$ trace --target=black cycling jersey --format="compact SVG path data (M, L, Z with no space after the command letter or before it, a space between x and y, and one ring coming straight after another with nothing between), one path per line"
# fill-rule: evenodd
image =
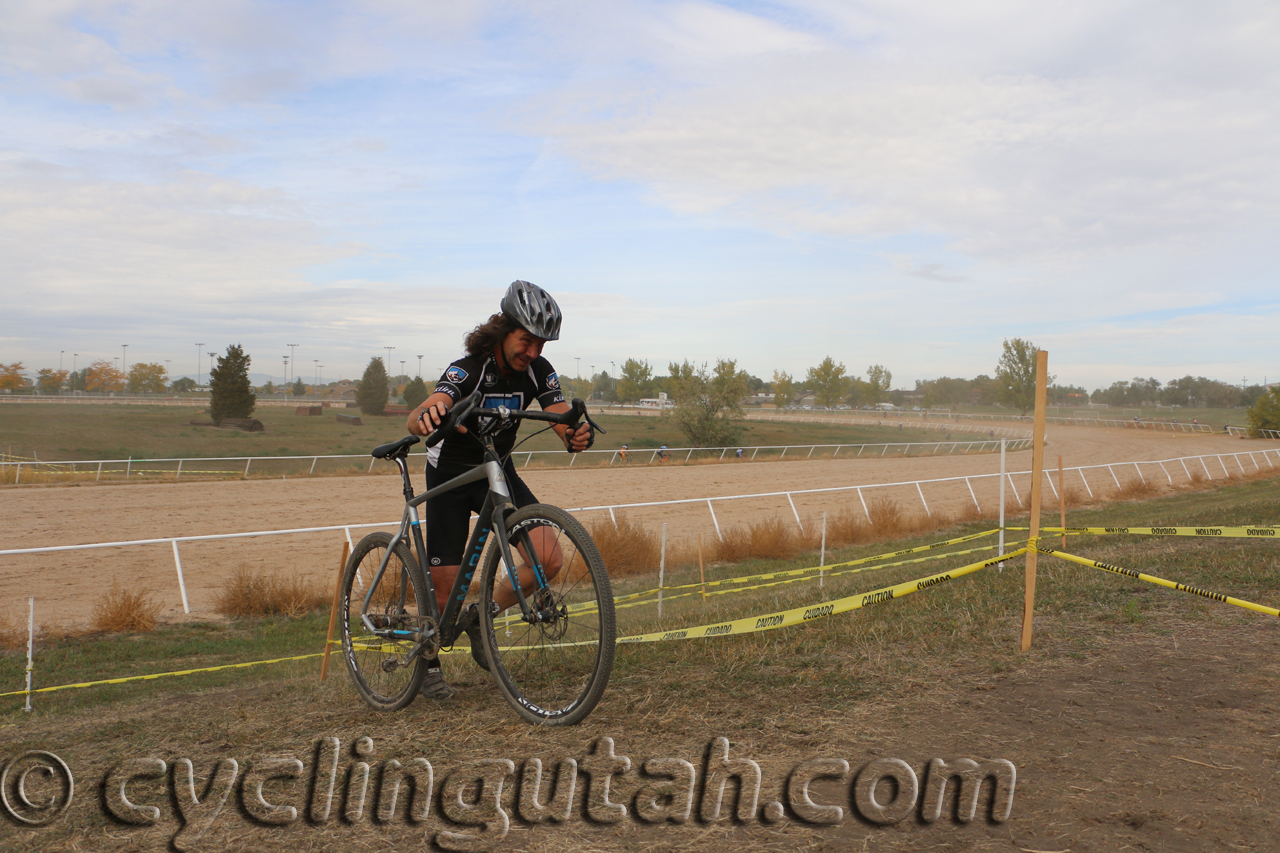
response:
M493 409L502 406L512 409L526 409L536 400L543 410L554 404L565 402L557 375L547 359L540 356L532 361L526 371L508 373L501 370L492 354L480 356L466 356L452 363L444 372L433 391L448 394L455 403L473 392L479 383L483 389L480 407ZM483 463L483 449L477 440L469 434L452 433L428 452L430 465L438 467L443 463L450 467L473 467ZM493 435L495 449L501 457L510 452L516 440L519 422L511 419L497 428Z

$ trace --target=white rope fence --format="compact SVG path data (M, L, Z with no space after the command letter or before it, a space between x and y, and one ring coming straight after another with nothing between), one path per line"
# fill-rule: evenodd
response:
M222 457L49 461L8 457L9 461L0 461L0 482L21 485L24 469L31 485L32 475L49 474L72 479L81 478L101 481L103 476L133 478L211 476L248 478L252 471L262 476L310 476L339 468L373 473L377 460L366 453L345 455ZM522 469L535 460L550 467L573 467L583 458L584 465L657 464L667 461L683 462L737 460L739 450L743 460L813 458L960 455L997 452L1001 442L991 439L979 441L932 442L899 442L868 444L818 444L736 447L667 448L665 461L660 456L662 449L650 448L621 450L591 450L569 455L562 450L516 451L511 458ZM1008 451L1030 450L1032 439L1024 438L1008 442Z
M1013 477L1029 477L1029 470L891 483L881 483L811 489L568 508L571 513L608 512L615 525L617 510L659 507L706 505L717 534L723 540L723 533L714 505L744 500L785 497L802 533L804 528L794 501L795 497L855 492L869 523L872 519L864 493L877 489L914 487L927 515L932 516L922 487L964 483L977 511L982 512L972 481L1003 480L1012 488L1016 504L1023 503ZM1206 479L1225 479L1231 477L1229 465L1237 467L1242 476L1251 472L1243 463L1248 459L1253 472L1262 472L1260 458L1272 471L1280 461L1280 448L1224 454L1212 454L1151 461L1108 463L1063 469L1080 480L1091 498L1098 483L1090 484L1085 472L1100 473L1104 468L1117 489L1123 488L1116 471L1132 467L1141 481L1147 483L1143 467L1154 477L1157 468L1171 486L1180 467L1188 482L1196 480L1193 470L1202 470ZM352 530L398 526L399 520L380 523L346 524L235 533L161 537L136 540L0 550L0 557L167 544L171 546L184 612L191 613L178 545L184 543L342 531L350 544ZM1044 474L1055 497L1059 494L1051 471L1045 470ZM1215 476L1215 469L1222 471L1222 477Z

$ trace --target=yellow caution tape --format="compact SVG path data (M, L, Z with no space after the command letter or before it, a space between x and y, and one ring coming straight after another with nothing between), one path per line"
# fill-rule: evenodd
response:
M834 574L833 569L859 565L906 555L930 551L940 548L971 541L998 533L998 529L992 529L947 540L888 553L866 557L844 562L762 574L719 579L704 583L698 582L662 587L663 594L679 590L709 588L725 585L803 576L821 571ZM621 604L641 597L656 596L658 589L654 588L641 592L633 593L623 596L615 597L615 604Z
M1094 535L1123 534L1162 536L1180 536L1199 537L1280 539L1280 527L1270 526L1247 526L1241 527L1207 526L1191 527L1183 526L1169 527L1070 527L1066 528L1040 527L1040 533L1046 534L1060 535L1064 532L1068 534L1090 534ZM1029 530L1024 527L1011 527L1007 530Z
M1133 578L1179 591L1187 592L1268 615L1280 617L1280 610L1180 583L1171 581L1131 570L1073 555L1050 548L1037 547L1038 551L1068 561Z
M1024 548L1004 555L923 578L819 604L799 607L773 613L672 631L662 631L619 638L618 644L644 643L737 635L776 629L848 612L870 605L890 601L932 586L956 579L1026 553Z
M33 689L30 693L43 693L61 690L148 680L233 669L300 660L322 656L323 652L268 660L246 662L210 667L101 680ZM29 691L23 690L0 693L0 697L23 695Z

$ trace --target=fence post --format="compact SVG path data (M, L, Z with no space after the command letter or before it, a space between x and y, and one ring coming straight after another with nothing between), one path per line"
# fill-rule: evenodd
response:
M1030 526L1026 558L1024 601L1021 636L1021 651L1028 651L1031 645L1036 585L1036 576L1040 520L1043 462L1047 366L1047 351L1037 350L1035 412L1033 447Z
M1091 500L1093 498L1093 494L1085 476L1083 466L1077 469L1085 486ZM1188 478L1190 478L1188 472ZM1184 466L1185 469L1185 463Z
M665 577L665 561L667 538L667 522L662 523L660 558L659 582L658 595L658 618L661 619L662 614L663 592Z
M1004 546L1005 534L1006 496L1005 484L1006 472L1006 440L1002 438L1000 442L1000 465L999 488L999 531L998 552L1002 557L1005 552ZM1002 572L1004 562L1000 562L997 569Z
M20 479L22 463L18 461L17 466L17 470L15 482L15 485L20 484Z
M610 516L616 531L618 528L618 524L615 516L613 506L609 506L609 512Z
M868 522L870 525L872 522L861 488L857 488L856 490Z
M932 518L931 513L925 500L920 483L918 481L914 484L917 486L917 490L926 511L927 517Z
M327 680L328 668L333 640L335 631L345 569L351 545L347 542L343 547L340 565L331 606L331 611L320 676L321 681Z
M177 473L176 471L175 481L181 478L180 477L182 468L182 464L184 460L180 459L178 461Z
M308 473L309 476L314 473L314 469L318 461L318 457L313 457L313 462L311 467Z
M723 542L723 537L713 508L711 499L707 499L707 504L719 539Z
M965 477L966 486L970 492L972 500L974 501L976 510L980 515L981 511L981 508L974 492L969 478Z
M29 631L28 642L26 676L26 700L23 710L29 713L32 709L31 700L33 672L34 625L34 596L30 596L29 601L29 622L28 627Z
M184 613L190 614L189 605L183 572L179 554L178 543L176 539L171 541L175 561Z
M824 572L822 567L825 566L825 549L827 518L827 514L824 510L822 517L822 529L819 574L820 588L824 587Z
M245 478L247 478L252 459L251 457L246 459L246 463L245 470L243 476Z
M132 459L130 457L127 463L126 474L126 480L129 478L131 470L131 463Z
M789 503L793 511L793 515L795 518L802 534L804 533L803 525L799 517L790 493L788 491L787 498Z

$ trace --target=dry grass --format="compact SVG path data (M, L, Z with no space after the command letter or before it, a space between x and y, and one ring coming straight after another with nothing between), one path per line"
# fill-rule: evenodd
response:
M611 577L621 577L651 572L657 569L661 555L661 544L658 535L645 529L619 512L616 526L610 518L598 518L590 525L589 532L602 556Z
M0 649L12 649L25 648L27 641L27 632L19 620L15 619L11 613L6 610L0 610Z
M278 573L264 574L256 573L247 566L241 565L226 581L215 602L215 611L231 618L250 618L280 615L295 618L316 610L326 609L331 605L332 592L324 590L323 585L297 576L285 577Z
M147 591L131 591L122 587L117 583L113 583L111 587L95 605L92 618L92 627L95 631L111 633L124 633L151 632L155 630L161 605L152 599Z
M803 534L793 520L776 516L770 519L731 527L724 531L724 540L714 540L708 545L707 555L710 560L718 562L739 562L751 558L788 559L802 551L817 547L812 535Z

